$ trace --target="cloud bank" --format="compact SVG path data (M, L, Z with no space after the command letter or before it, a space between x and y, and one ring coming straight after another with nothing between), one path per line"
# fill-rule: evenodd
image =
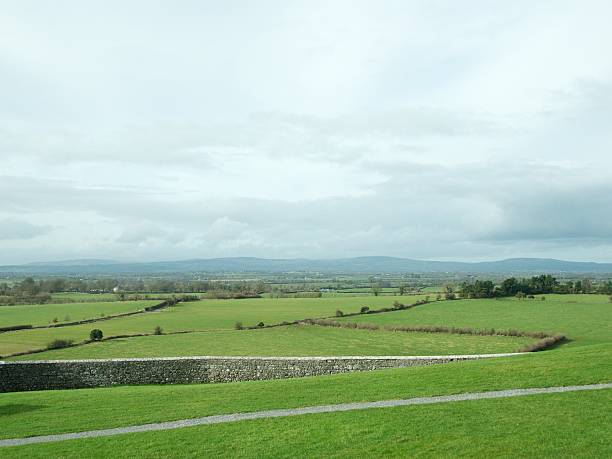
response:
M363 2L183 2L161 5L137 1L84 4L72 0L46 6L38 2L18 1L6 3L0 21L3 38L0 47L0 264L72 258L147 260L234 256L333 258L363 255L386 255L417 258L479 260L519 256L541 256L612 261L612 134L612 59L609 54L611 5L605 1L514 2L507 4L403 1Z

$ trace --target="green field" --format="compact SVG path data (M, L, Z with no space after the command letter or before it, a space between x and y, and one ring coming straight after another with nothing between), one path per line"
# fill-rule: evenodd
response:
M99 318L103 315L107 316L112 315L141 310L146 307L161 303L157 300L148 300L146 301L112 302L80 303L54 304L32 305L0 306L0 327L29 324L36 326L45 326L53 323L53 319L57 319L58 323L67 322L73 322L88 319Z
M67 292L60 292L51 294L52 299L55 301L78 302L78 303L93 302L99 302L118 301L118 295L114 293L93 293Z
M159 325L167 332L173 332L189 330L232 330L237 322L241 322L246 326L255 325L262 321L266 324L277 323L315 317L333 316L338 309L346 312L358 312L362 306L368 306L372 309L391 306L396 299L411 304L424 296L408 296L406 297L355 297L256 299L226 300L205 300L181 303L163 310L100 322L96 324L88 324L52 329L25 330L7 333L0 333L0 355L6 356L14 353L43 348L54 339L69 339L77 342L88 339L91 328L100 328L106 336L146 333L152 333L155 327ZM99 307L99 302L81 307ZM40 309L52 306L44 305Z
M13 358L17 360L46 359L69 359L208 355L265 356L401 355L434 355L495 353L512 352L534 341L534 339L499 336L477 336L452 334L408 333L381 331L354 330L303 325L294 325L256 330L233 330L202 332L161 336L152 336L118 339Z
M571 345L588 345L612 339L612 304L606 295L547 295L545 301L535 300L519 300L515 298L445 301L431 303L425 306L403 311L338 319L344 321L396 325L443 325L461 327L515 329L526 331L542 331L554 334L562 333L572 340Z
M370 401L506 389L612 382L612 306L604 296L579 295L575 296L547 296L546 301L476 300L432 303L409 310L351 317L342 320L384 323L509 328L567 334L573 341L553 349L521 356L440 365L296 379L203 385L119 387L109 388L0 394L0 437L7 438L122 426L220 414L349 402ZM127 457L241 456L246 457L271 457L314 456L349 457L364 453L372 456L571 457L610 457L612 391L556 394L361 411L260 420L151 433L132 434L100 439L80 440L2 449L4 457L83 457L113 455ZM329 339L299 338L297 333L311 330L397 336L410 334L304 326L262 330L221 332L228 336L260 338L279 329L291 340L331 348L340 342ZM438 346L455 335L427 334ZM345 342L378 344L376 339L359 339L347 334ZM169 344L173 336L134 338L134 340L165 340ZM283 347L285 340L268 339L265 346ZM220 313L211 324L226 323ZM107 346L113 342L91 346Z
M267 419L219 425L192 427L172 431L129 434L117 437L77 440L7 449L8 457L54 457L81 458L86 450L89 457L120 457L130 458L151 457L359 457L366 455L373 457L458 457L610 457L612 453L609 426L612 421L612 411L600 408L612 404L612 390L590 393L539 395L522 399L485 400L453 403L434 406L375 409L358 412L317 414L291 418Z

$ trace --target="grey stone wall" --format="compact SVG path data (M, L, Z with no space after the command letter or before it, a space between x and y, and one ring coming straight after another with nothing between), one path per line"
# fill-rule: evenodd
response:
M437 364L470 359L511 355L515 354L492 354L479 356L385 357L190 357L93 360L0 362L0 392L97 387L120 385L214 383L299 377L334 374L355 371L367 371L386 368Z

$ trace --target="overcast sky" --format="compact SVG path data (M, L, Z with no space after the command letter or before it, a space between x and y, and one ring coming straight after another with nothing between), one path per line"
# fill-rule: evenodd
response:
M331 258L366 255L384 255L431 259L484 260L523 256L541 256L577 260L612 261L612 1L329 1L54 1L0 0L0 264L91 257L122 260L151 260L235 256Z

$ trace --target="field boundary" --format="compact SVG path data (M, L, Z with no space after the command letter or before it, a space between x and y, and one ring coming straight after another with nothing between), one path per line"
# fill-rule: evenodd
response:
M383 325L367 323L343 322L339 322L334 320L320 319L310 319L303 322L310 325L339 328L378 331L401 332L426 333L441 333L480 336L530 337L539 341L523 347L515 352L533 352L547 349L568 340L564 335L554 335L543 332L531 332L512 329L479 329L464 327L432 326L428 325L399 326L393 325Z
M0 440L0 447L22 446L30 444L56 442L68 440L104 437L126 434L177 429L181 428L271 418L276 418L327 413L421 405L516 397L533 395L566 393L570 392L612 389L612 383L602 383L597 384L574 386L563 386L539 388L515 389L447 395L367 402L359 402L330 405L322 405L288 409L281 409L207 416L203 417L123 427L67 433Z
M218 383L328 375L341 373L440 364L462 361L525 355L520 353L500 353L494 354L432 356L341 356L319 357L263 357L217 356L113 359L25 361L0 361L0 392L69 389L123 385Z

